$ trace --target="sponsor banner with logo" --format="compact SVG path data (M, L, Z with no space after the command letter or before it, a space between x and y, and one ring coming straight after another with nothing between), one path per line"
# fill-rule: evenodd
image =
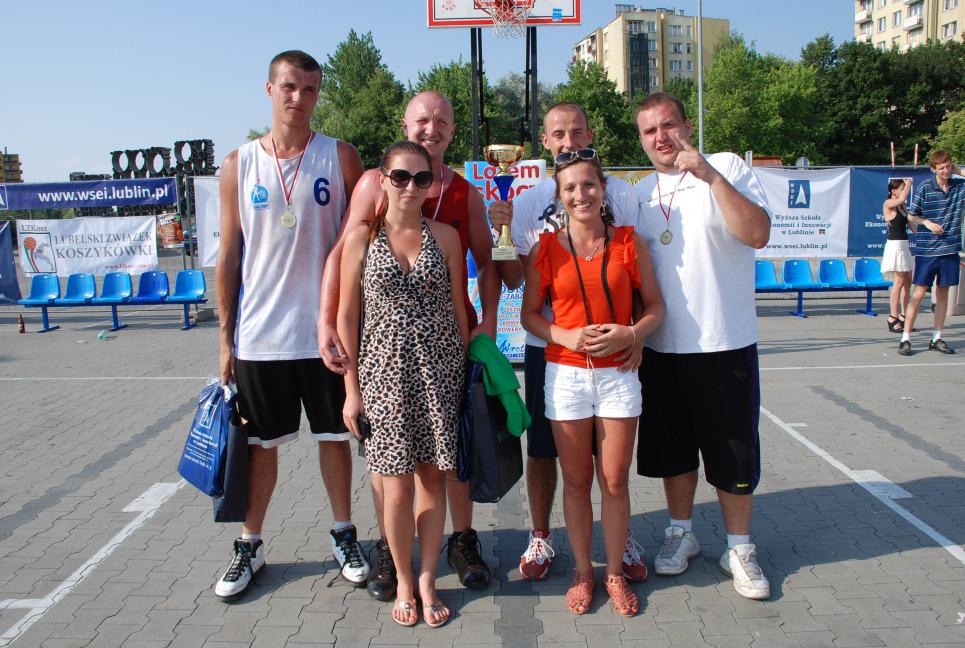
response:
M12 251L11 221L0 222L0 304L15 304L22 296L19 288Z
M220 232L220 195L219 191L220 179L216 177L194 177L195 216L199 262L201 267L215 267L217 258Z
M753 171L763 189L771 217L771 231L768 246L756 252L758 258L800 258L845 257L848 249L849 215L849 169L800 170L794 169L757 168Z
M166 249L181 248L183 244L184 238L180 214L176 212L165 212L157 215L158 223L158 230L161 246Z
M884 201L888 196L888 184L891 179L912 178L912 187L906 204L910 204L911 197L923 181L934 176L928 168L914 167L894 167L890 168L852 168L849 212L851 217L850 221L847 257L881 257L887 237L887 225L882 214ZM914 237L910 235L910 245L914 244Z
M117 271L139 274L145 271L158 269L155 216L136 216L138 217L106 218L95 217L58 220L16 220L21 268L25 274L52 273L65 277L75 273L88 273L99 275Z
M178 203L175 178L155 178L151 179L89 181L58 183L6 184L0 186L0 210L15 209L69 208L93 207L165 205Z
M522 328L520 317L522 301L522 286L515 290L508 290L503 286L499 306L497 322L497 345L505 356L513 361L523 361L525 346L525 332ZM465 178L479 190L487 207L494 201L499 199L498 189L493 179L499 169L484 161L466 161L464 167ZM547 177L546 161L541 160L523 160L508 170L516 178L510 188L509 201ZM481 319L482 311L475 276L475 266L470 262L469 291L478 315Z

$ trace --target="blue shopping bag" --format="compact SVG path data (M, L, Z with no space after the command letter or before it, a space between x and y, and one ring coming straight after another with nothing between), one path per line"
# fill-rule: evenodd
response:
M219 496L223 494L223 476L225 467L228 436L230 428L236 393L232 385L225 385L213 378L199 393L198 406L187 437L179 464L178 471L183 478L208 496Z

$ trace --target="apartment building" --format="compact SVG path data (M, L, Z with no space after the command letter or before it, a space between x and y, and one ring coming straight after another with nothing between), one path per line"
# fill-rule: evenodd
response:
M882 50L897 48L904 50L932 41L945 42L953 39L962 40L965 24L965 0L855 0L855 39L872 44Z
M667 81L676 77L696 78L697 54L697 18L674 8L656 8L650 9L628 4L615 4L616 18L605 26L594 30L573 48L573 61L597 62L604 69L608 78L615 82L618 90L632 96L641 92L645 93L663 90ZM719 40L729 33L729 20L704 17L702 28L704 69L709 66Z

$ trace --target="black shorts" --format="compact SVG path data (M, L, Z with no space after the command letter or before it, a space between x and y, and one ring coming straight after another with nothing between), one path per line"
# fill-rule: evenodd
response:
M321 359L310 359L267 361L250 361L235 359L235 378L238 388L239 413L248 423L248 443L270 448L292 441L297 437L301 416L301 405L304 405L313 438L318 441L339 441L349 439L351 435L344 426L342 413L345 397L343 377L327 369Z
M525 345L524 368L525 397L526 405L532 421L526 433L527 441L527 453L530 458L556 459L558 455L549 421L545 415L545 404L544 395L546 362L545 361L545 349L537 346Z
M637 454L637 472L641 475L658 478L674 476L697 470L702 456L707 481L721 490L735 494L748 494L753 492L760 480L760 450L758 433L760 396L757 348L756 344L741 349L707 353L676 354L660 353L645 347L640 373L643 395L643 411L640 421Z

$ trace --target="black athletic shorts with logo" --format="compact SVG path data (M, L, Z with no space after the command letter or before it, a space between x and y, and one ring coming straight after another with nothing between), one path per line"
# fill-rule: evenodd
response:
M239 414L247 421L248 443L270 448L295 440L300 426L301 406L304 405L312 436L316 441L336 441L347 440L352 436L344 425L342 413L345 397L343 377L328 370L320 358L265 361L235 360L235 378L238 388Z
M702 456L707 482L726 492L736 494L752 494L760 479L760 449L758 432L760 401L759 374L757 348L756 344L739 349L717 352L681 354L660 353L646 347L639 373L643 394L643 410L640 420L637 453L637 471L640 475L658 478L680 475L697 469Z

